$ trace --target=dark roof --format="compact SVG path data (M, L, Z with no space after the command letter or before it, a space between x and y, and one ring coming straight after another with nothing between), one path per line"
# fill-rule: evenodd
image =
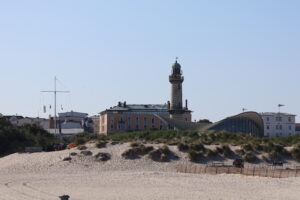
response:
M117 112L128 111L143 111L148 112L146 111L168 112L168 105L166 104L129 104L125 105L123 104L119 104L119 105L109 108L111 109L107 109L104 111L100 113L102 114L108 112L113 112L113 111Z

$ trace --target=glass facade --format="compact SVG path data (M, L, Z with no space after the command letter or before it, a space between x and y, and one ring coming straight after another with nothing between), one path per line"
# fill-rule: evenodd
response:
M263 131L258 125L257 123L249 118L233 118L231 119L227 119L223 121L222 121L209 129L212 130L224 130L235 133L244 133L248 134L252 136L259 137L263 137Z

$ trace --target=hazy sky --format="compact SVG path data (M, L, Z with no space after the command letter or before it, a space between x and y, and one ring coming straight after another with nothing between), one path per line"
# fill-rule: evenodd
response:
M7 114L16 114L46 117L49 113L43 114L43 105L53 105L53 94L41 94L40 90L53 89L53 76L59 77L58 89L71 91L71 94L63 94L58 97L58 111L71 109L93 115L122 101L127 101L128 104L164 103L169 100L170 86L168 79L175 57L178 56L185 78L183 85L183 96L189 100L189 106L193 113L193 120L206 118L216 121L241 112L243 107L257 112L278 111L277 104L285 104L281 111L300 115L300 94L299 90L300 80L300 1L268 0L211 0L203 1L133 0L107 1L41 0L2 0L0 4L0 78L1 90L0 113Z

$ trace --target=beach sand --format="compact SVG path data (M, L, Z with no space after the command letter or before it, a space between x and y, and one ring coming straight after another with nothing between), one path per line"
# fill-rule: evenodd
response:
M161 199L168 199L172 200L177 199L208 199L217 200L226 199L235 200L248 199L296 200L300 199L300 178L285 178L283 179L224 174L218 175L196 174L185 174L176 172L176 167L182 164L188 164L189 162L185 154L177 151L175 147L170 147L181 159L164 163L152 161L145 157L134 160L125 160L120 156L124 151L129 148L129 144L115 145L109 145L104 149L93 148L94 144L88 144L89 149L95 154L99 152L107 152L111 154L112 158L106 162L96 162L93 156L81 156L79 150L75 149L54 152L26 154L13 154L0 159L0 200L56 200L60 196L65 194L71 196L70 200L83 200L106 199L110 200L125 199L131 200L140 199L146 200ZM62 161L64 157L69 156L70 152L76 152L80 155L73 156L71 161Z

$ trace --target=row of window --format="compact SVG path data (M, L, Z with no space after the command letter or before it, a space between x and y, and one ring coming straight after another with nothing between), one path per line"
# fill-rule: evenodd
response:
M284 135L281 131L280 133L276 133L275 136L278 137L284 136ZM271 136L272 137L274 135L270 135L270 133L267 133L267 136ZM288 133L289 136L293 135L291 134L293 133Z
M276 130L282 130L282 125L277 125L275 126ZM265 127L267 128L265 129L268 129L269 131L270 127L269 125ZM292 130L292 127L290 126L287 128L290 130Z
M117 119L115 120L118 120L119 123L125 123L125 120L122 118L118 119L120 120ZM132 123L131 122L131 117L128 117L127 120L128 124ZM112 116L110 119L110 123L114 123L114 119ZM144 124L147 124L148 118L145 117L144 120ZM151 123L154 124L155 122L155 118L151 118ZM138 122L139 124L139 119L140 121L139 117L136 117L135 119L137 124ZM160 123L164 123L161 121L160 119Z
M277 120L275 121L281 122L282 121L282 117L279 116L275 118ZM291 122L292 120L292 118L290 117L288 117L288 121ZM268 117L265 119L268 121L270 121L270 118Z
M115 128L118 130L141 130L140 126L138 125L134 126L136 127L131 127L129 124L127 127L123 124L117 124L119 125ZM110 129L113 130L114 130L114 126L115 125L111 124ZM144 125L143 129L146 130L148 129L148 126L146 125ZM163 129L163 125L161 124L159 127L160 131L161 130ZM150 127L153 129L157 128L153 125Z

